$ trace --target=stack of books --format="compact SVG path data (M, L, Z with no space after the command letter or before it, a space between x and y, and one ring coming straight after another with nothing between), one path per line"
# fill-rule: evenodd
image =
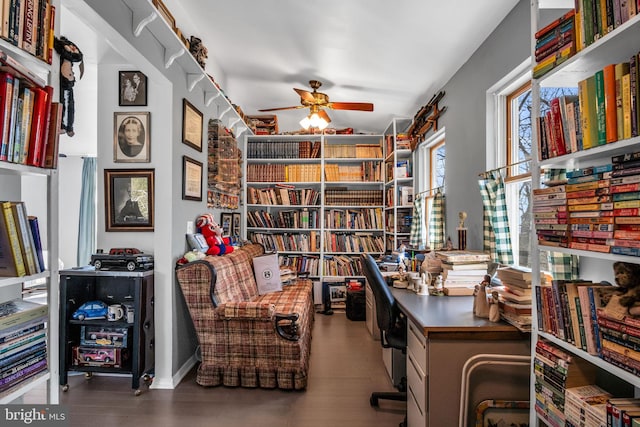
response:
M536 232L539 244L546 246L555 246L568 247L567 203L566 186L561 184L533 190L533 205L532 209L533 213Z
M601 348L601 357L608 362L636 375L640 375L640 319L630 316L615 316L609 313L603 308L596 309L598 330L600 334Z
M486 253L478 251L462 250L454 250L452 251L440 251L436 252L436 257L442 261L442 272L444 292L448 295L473 295L474 291L476 285L482 282L487 272L490 255Z
M588 385L567 388L565 392L565 413L567 425L580 426L590 425L597 426L607 426L607 403L613 396L609 393L596 385L590 384Z
M47 306L19 299L0 304L0 394L8 390L19 383L38 374L47 368L47 353L46 336Z
M548 426L557 427L565 426L566 418L565 412L566 406L566 391L573 387L591 384L595 383L596 368L591 364L581 359L573 357L560 348L545 340L539 339L536 344L534 362L535 384L536 395L535 410Z
M532 319L531 313L532 305L532 293L531 289L532 277L532 273L530 269L524 267L512 266L502 267L497 270L497 278L501 281L501 286L493 287L498 291L499 299L500 315L502 319L511 324L524 331L530 331ZM541 284L546 283L546 276L541 273Z
M573 9L535 33L536 42L535 51L535 56L536 64L533 70L533 77L537 79L576 53L575 32L575 9Z

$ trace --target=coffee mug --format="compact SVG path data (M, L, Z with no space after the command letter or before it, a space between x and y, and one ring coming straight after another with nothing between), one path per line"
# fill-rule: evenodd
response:
M115 305L110 305L108 306L108 310L107 317L108 321L116 321L122 319L124 315L124 311L121 305L119 304L113 304Z

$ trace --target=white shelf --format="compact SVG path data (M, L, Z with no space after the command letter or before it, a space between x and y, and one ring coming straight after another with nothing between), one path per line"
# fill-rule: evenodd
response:
M0 288L13 285L20 284L27 282L50 277L49 270L44 272L33 275L17 277L0 277Z
M51 375L49 371L45 370L19 383L0 394L0 404L5 405L10 403L23 396L30 391L45 384L49 380L51 379Z
M591 148L544 160L539 162L540 168L549 168L561 166L565 168L568 164L570 167L591 166L586 162L603 161L606 163L611 163L611 157L637 150L640 143L640 137L634 137L634 138L622 140L607 144L598 146Z
M552 252L559 252L574 255L592 258L597 258L606 260L617 261L623 261L633 263L640 263L640 257L621 255L616 254L591 251L580 250L560 247L539 245L538 248L545 251Z
M252 135L253 133L250 128L243 120L231 103L198 63L175 32L163 18L150 0L122 0L133 12L132 27L133 34L138 37L147 29L165 49L165 68L169 68L175 64L179 65L186 75L187 89L192 93L199 87L202 92L203 100L206 106L216 105L219 110L218 118L229 128L233 128L236 138L245 131Z

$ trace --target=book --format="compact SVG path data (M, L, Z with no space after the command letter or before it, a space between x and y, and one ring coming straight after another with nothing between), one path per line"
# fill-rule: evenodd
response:
M53 91L52 86L48 86L44 89L38 88L34 88L34 103L32 117L33 127L26 157L26 164L39 167L41 163L41 158L43 154L43 147L45 143L45 136L48 132L49 117L47 116L50 114Z
M63 107L61 103L56 102L51 105L50 126L49 124L48 133L44 150L45 155L41 157L43 162L42 167L53 169L56 169L58 164L59 136L61 131Z
M48 307L45 305L32 302L21 299L15 299L0 304L0 331L32 320L47 315L48 311Z
M3 250L3 258L8 260L2 264L6 266L8 263L9 257L12 257L14 265L16 276L22 276L26 275L26 270L21 248L20 245L20 240L16 223L11 206L11 202L0 202L0 208L2 211L2 227L7 236L8 245L3 247L6 248L7 254L5 255Z
M0 70L6 71L24 78L28 79L31 83L41 87L44 87L47 83L45 79L37 74L32 70L13 58L4 51L0 49Z
M606 142L609 143L614 142L618 140L617 125L617 113L615 79L615 64L608 64L603 69L604 95L604 108L606 136Z
M436 251L435 254L437 258L445 262L452 264L463 262L486 262L490 261L490 254L481 251L471 250L452 250L450 251Z
M0 146L0 161L6 161L8 158L8 138L11 115L11 111L13 96L14 78L12 74L5 72L0 72Z
M38 221L37 217L33 216L28 216L29 225L31 229L31 233L33 238L33 245L35 254L39 264L39 268L42 272L46 270L45 265L43 254L42 245L40 234Z
M37 266L37 262L33 248L33 240L27 218L26 209L23 202L10 202L11 204L12 210L16 224L20 242L21 249L26 269L27 275L32 275L41 272Z

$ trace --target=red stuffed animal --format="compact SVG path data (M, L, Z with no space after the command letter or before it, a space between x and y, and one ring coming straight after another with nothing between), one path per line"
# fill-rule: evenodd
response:
M207 251L207 255L224 255L233 252L234 248L230 243L230 239L227 237L222 237L223 228L213 219L212 214L203 214L198 217L196 221L196 225L200 232L204 236L209 248Z

